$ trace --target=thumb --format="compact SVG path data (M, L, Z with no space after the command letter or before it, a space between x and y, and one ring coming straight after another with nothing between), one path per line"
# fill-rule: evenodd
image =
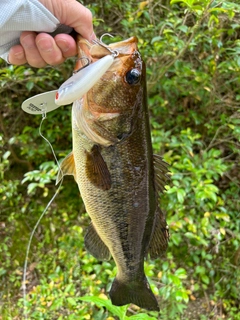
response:
M60 21L60 23L74 28L76 32L80 34L88 40L96 39L93 29L92 19L92 15L91 11L77 1L75 0L39 0L48 10L52 12L55 17Z

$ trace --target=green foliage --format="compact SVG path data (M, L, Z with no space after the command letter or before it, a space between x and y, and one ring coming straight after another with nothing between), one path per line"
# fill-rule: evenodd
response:
M39 168L40 168L40 170L36 170L30 171L23 175L26 177L22 180L22 184L28 181L35 181L37 182L32 182L28 184L28 188L27 193L29 194L36 193L36 189L39 187L44 189L43 197L48 195L48 188L45 187L46 184L51 183L51 182L56 180L56 175L58 171L58 166L53 161L49 161L41 164Z
M140 2L112 0L108 1L83 1L93 12L96 32L99 36L105 32L113 33L116 40L136 35L139 40L139 47L147 66L148 99L151 118L153 148L170 164L171 180L164 195L160 195L161 206L166 213L171 235L168 252L165 258L145 262L145 271L151 286L160 303L161 313L147 312L134 306L117 307L112 305L107 294L117 271L113 262L99 262L86 252L84 246L84 234L89 222L77 186L72 178L66 178L58 196L36 230L30 249L27 273L27 298L25 310L30 319L94 319L98 320L127 319L238 319L240 274L239 178L240 102L239 86L240 76L240 6L233 1L203 0L144 1ZM22 101L38 93L56 89L71 73L74 61L70 60L56 68L35 69L11 66L1 63L0 78L1 107L0 122L1 131L0 196L0 314L3 319L16 319L23 314L22 285L22 275L26 249L30 234L44 209L56 190L55 183L57 168L50 148L38 133L41 116L26 115L20 108ZM58 158L64 158L71 149L70 107L63 107L48 114L42 125L42 133L52 144Z
M127 310L127 306L117 307L113 305L112 304L110 301L102 298L90 296L86 296L82 298L79 299L83 301L95 303L96 305L100 307L104 307L108 310L115 316L116 316L121 320L135 319L142 320L140 319L148 320L152 320L157 319L142 313L138 313L137 315L133 315L129 317L127 316L126 315Z

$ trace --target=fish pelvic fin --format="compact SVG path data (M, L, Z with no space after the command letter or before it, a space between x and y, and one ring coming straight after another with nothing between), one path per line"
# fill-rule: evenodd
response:
M87 230L84 240L87 251L99 260L108 260L112 257L108 248L104 243L98 234L93 224L91 223Z
M148 250L148 254L149 252L151 259L155 259L161 256L167 250L169 238L169 229L164 216L163 212L158 208L156 213L155 222L155 223L152 235Z
M60 165L60 169L58 172L57 178L56 181L56 185L62 180L65 175L73 175L76 181L76 171L74 157L73 152L72 152L66 156L63 160Z
M117 306L121 306L132 303L138 306L147 310L159 311L159 308L157 300L153 293L145 276L141 282L137 281L137 280L133 282L129 281L122 281L116 277L113 282L109 295L113 304Z
M89 153L86 150L86 175L93 185L100 189L105 190L109 190L111 187L111 175L108 169L107 165L102 156L101 153L100 147L98 145L94 145Z

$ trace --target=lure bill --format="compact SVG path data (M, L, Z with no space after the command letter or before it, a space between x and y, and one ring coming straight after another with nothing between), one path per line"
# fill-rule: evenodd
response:
M34 96L28 99L23 102L21 108L27 113L34 115L41 115L45 113L47 113L56 109L59 108L59 105L55 104L54 100L57 92L57 90L42 93Z

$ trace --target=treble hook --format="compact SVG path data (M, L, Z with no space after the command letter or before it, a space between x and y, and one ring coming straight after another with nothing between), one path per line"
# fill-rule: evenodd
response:
M107 45L102 42L102 38L107 35L113 38L113 36L111 34L107 33L103 34L100 38L100 40L92 40L92 42L101 46L105 48L111 53L114 58L116 58L119 54L120 53L116 50L113 50L107 46Z
M115 37L109 33L104 33L100 38L100 42L103 42L102 39L104 36L110 36L111 38Z
M78 58L77 57L76 62L80 60L84 60L83 59L87 60L87 64L77 70L73 71L73 74L75 74L79 72L81 70L85 68L90 65L91 62L89 58L87 57L80 57L82 58Z

